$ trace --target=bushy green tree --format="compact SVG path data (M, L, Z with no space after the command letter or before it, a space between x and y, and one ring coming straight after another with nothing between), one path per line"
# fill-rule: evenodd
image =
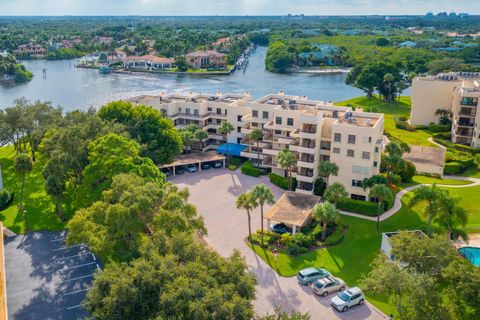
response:
M326 237L326 232L328 223L335 223L339 220L340 214L339 210L334 205L327 201L320 204L315 205L313 209L312 214L313 218L318 221L322 224L322 233L321 238L324 242Z
M288 189L292 191L292 172L295 167L296 167L297 161L297 157L295 153L285 148L281 149L283 150L280 150L276 157L277 161L277 162L280 166L281 167L287 171L288 175Z

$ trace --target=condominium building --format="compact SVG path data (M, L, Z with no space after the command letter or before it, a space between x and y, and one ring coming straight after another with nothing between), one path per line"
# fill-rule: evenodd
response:
M474 147L480 147L479 134L480 136L480 115L477 111L479 107L480 89L480 73L468 72L452 72L432 76L418 77L413 80L412 87L412 104L410 121L412 125L427 125L432 122L438 123L440 116L435 114L438 109L446 109L452 111L452 142L467 145Z
M219 93L215 95L174 95L144 96L128 99L132 102L151 106L159 110L173 121L175 126L179 127L193 123L207 131L210 137L202 146L203 151L215 149L225 142L224 137L218 133L218 128L222 121L229 121L235 129L228 137L228 143L237 143L243 146L240 156L251 159L255 164L259 158L261 167L269 168L277 174L284 175L286 171L278 165L276 157L281 149L286 148L297 154L297 165L293 173L298 183L297 192L312 194L315 180L318 179L318 166L321 161L331 161L337 164L339 168L338 175L329 177L329 183L339 182L344 185L352 198L366 200L367 194L360 185L363 179L379 173L384 119L383 114L355 111L348 107L335 106L330 102L310 100L303 96L289 96L281 92L255 100L248 94L242 95L223 95ZM261 141L252 141L248 135L255 129L261 130L264 136Z

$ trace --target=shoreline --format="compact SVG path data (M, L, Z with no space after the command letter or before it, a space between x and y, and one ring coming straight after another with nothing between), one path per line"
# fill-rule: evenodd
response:
M221 71L215 71L195 72L191 72L169 71L154 70L140 69L128 69L122 68L116 69L112 69L110 73L114 73L127 74L134 73L157 74L162 74L185 75L230 75L237 69L234 67L229 70ZM92 69L100 69L100 66L90 66L78 64L75 64L75 68Z
M324 74L345 73L349 73L352 68L297 68L293 69L289 69L288 72L291 73L297 73L316 74Z

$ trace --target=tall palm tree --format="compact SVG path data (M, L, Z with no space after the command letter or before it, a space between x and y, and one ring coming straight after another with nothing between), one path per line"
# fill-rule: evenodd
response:
M337 222L339 218L340 214L339 210L330 202L327 201L320 204L315 205L312 214L315 220L319 221L322 225L322 231L321 240L324 241L326 237L326 232L328 223L333 222Z
M201 150L203 147L202 141L203 141L208 138L208 133L205 131L199 128L194 133L194 142L198 142L201 143Z
M424 186L420 187L414 191L414 195L411 200L409 206L412 207L418 203L422 202L426 202L426 206L425 210L428 216L427 229L427 234L430 235L430 231L431 221L437 213L441 208L442 203L442 199L445 195L446 192L444 190L440 189L434 184L431 186Z
M268 187L263 184L259 184L254 187L252 191L252 195L255 202L260 206L261 214L261 237L262 243L263 245L264 233L264 205L267 204L273 204L274 202L274 196L272 192Z
M297 163L297 157L295 153L285 148L284 148L279 151L279 152L276 157L277 158L277 162L283 169L287 170L288 175L289 179L289 189L291 192L292 188L292 171L295 167Z
M382 204L383 205L385 201L392 201L394 197L393 193L391 189L385 185L381 184L378 184L373 186L370 190L369 195L370 198L376 198L378 202L377 211L376 227L376 231L379 232L380 217Z
M335 163L328 161L321 161L318 167L318 173L320 176L325 178L328 185L329 179L331 175L337 176L338 174L339 168Z
M252 236L251 227L251 210L252 210L258 206L252 193L250 192L246 192L241 194L237 197L236 204L237 208L246 210L248 219L249 238L250 240Z
M327 187L324 193L324 199L332 204L337 208L338 202L347 197L348 197L348 192L347 192L345 187L340 183L336 182Z
M233 126L230 122L226 121L223 121L218 130L220 134L224 135L226 142L227 163L229 166L230 162L230 156L229 152L228 135L235 130Z
M450 197L446 192L441 199L441 210L439 211L439 215L437 219L440 225L444 226L447 230L448 236L451 240L452 230L457 225L465 226L468 221L468 217L466 212L463 208L459 206L460 199Z
M261 166L260 165L260 158L259 145L259 141L263 139L263 132L259 129L253 129L248 136L251 140L256 142L257 150L257 167Z
M22 182L20 195L19 200L19 210L23 210L23 199L25 183L25 176L32 171L33 167L33 163L29 155L25 153L21 153L16 156L16 157L14 161L14 168L17 173L21 175L21 178ZM24 217L25 221L25 225L26 229L28 229L26 213Z

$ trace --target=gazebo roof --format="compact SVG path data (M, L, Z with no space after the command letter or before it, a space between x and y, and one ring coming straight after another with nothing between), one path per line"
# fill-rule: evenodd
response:
M265 218L271 220L291 225L302 226L310 219L313 208L320 200L319 196L304 194L288 191L284 193L268 211L265 216Z

